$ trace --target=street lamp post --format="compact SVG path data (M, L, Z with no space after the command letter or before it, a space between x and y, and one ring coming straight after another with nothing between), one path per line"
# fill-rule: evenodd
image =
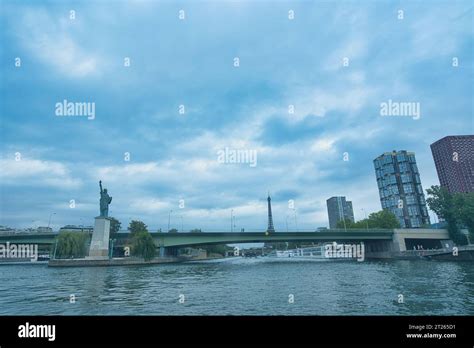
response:
M233 209L231 209L231 232L233 232Z
M57 213L52 212L49 217L48 228L49 228L51 223L52 215L55 215Z
M182 215L180 216L181 222L181 232L183 232L183 216Z
M287 234L289 232L288 229L288 220L289 216L287 214L286 219L286 228Z
M169 211L168 227L168 233L170 230L170 223L171 213L174 211L172 210Z

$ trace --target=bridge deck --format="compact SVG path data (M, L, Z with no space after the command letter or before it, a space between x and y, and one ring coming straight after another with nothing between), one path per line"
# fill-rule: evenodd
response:
M151 232L157 246L173 247L174 246L186 246L208 244L220 244L243 243L266 242L305 241L353 241L376 240L391 240L393 235L393 230L389 229L352 229L348 230L340 229L327 230L312 232L275 232L271 233L261 232L203 232L171 233ZM39 233L37 234L16 234L0 235L0 243L37 244L53 244L58 234L56 233ZM129 233L119 233L114 236L119 242L129 238Z
M259 232L208 232L186 233L151 233L157 245L166 247L177 246L185 246L209 244L226 244L245 243L299 241L353 241L376 240L391 240L393 235L393 230L384 230L379 229L375 230L331 230L315 232L275 232L271 233Z

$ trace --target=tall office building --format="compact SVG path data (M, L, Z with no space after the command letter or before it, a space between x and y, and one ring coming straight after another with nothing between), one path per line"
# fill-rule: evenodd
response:
M447 136L431 144L431 149L435 163L436 168L441 186L446 188L450 193L474 192L474 135L464 135L462 136Z
M346 201L346 198L343 196L330 197L332 198L327 199L327 207L329 220L329 224L330 228L337 228L337 223L345 219L349 219L350 221L354 222L354 217L352 203L351 201Z
M408 228L419 227L430 224L430 220L426 206L426 202L414 153L405 151L395 151L385 153L375 159L374 164L382 209L387 209L396 215L402 228Z

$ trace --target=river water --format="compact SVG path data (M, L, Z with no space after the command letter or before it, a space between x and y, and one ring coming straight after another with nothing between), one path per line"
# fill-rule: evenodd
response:
M283 260L279 261L262 258L231 258L222 260L204 261L191 263L125 267L65 268L49 268L45 265L0 266L0 315L6 315L256 315L470 315L474 315L474 264L467 262L403 261L326 262ZM71 295L75 296L75 303L71 303Z

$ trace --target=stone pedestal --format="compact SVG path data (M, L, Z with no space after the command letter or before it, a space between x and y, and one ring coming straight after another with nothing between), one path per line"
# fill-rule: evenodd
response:
M89 255L88 259L93 259L97 260L102 259L109 259L109 245L110 225L111 219L107 217L98 216L100 217L95 217L95 222L94 229L90 246Z

